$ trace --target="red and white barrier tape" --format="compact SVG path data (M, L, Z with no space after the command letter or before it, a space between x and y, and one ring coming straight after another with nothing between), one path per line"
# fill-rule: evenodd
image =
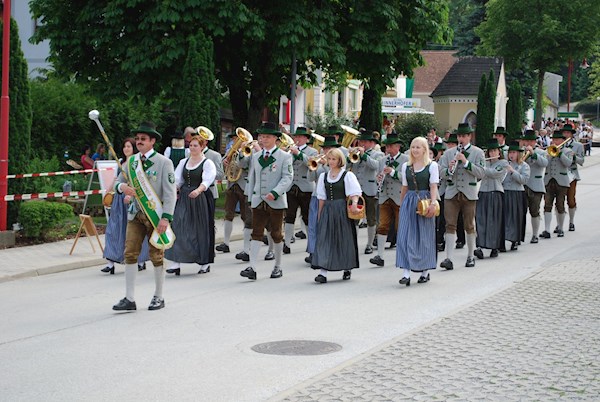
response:
M6 195L3 201L29 200L36 199L55 198L77 196L81 196L95 194L100 194L105 192L105 190L89 190L85 191L60 192L46 193L38 193L24 194Z
M6 178L9 179L13 179L35 177L42 177L51 176L66 175L83 174L111 170L116 170L113 168L103 168L101 169L87 169L79 170L61 171L55 172L35 173L21 174L7 175Z

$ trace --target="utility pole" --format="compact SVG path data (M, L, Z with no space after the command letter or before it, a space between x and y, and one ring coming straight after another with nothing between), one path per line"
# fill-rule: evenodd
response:
M10 44L11 10L11 0L3 0L3 33L2 42L3 46L2 51L2 83L0 105L0 231L5 231L7 227L7 202L4 200L8 190L7 173L8 175L9 119L9 78Z

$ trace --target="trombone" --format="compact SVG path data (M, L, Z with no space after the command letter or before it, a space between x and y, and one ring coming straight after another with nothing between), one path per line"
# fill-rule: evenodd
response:
M548 154L552 157L558 157L560 153L562 148L565 146L569 146L573 140L574 139L570 138L562 142L561 144L557 145L552 144L548 146L546 150Z

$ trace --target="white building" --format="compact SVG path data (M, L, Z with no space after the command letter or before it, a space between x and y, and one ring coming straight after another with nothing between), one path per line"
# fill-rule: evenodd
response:
M38 69L47 69L52 66L46 60L50 53L49 39L37 44L32 44L29 41L38 25L37 21L33 19L29 9L29 2L24 0L11 1L11 15L17 23L19 31L19 37L21 44L21 48L28 65L29 77L39 76Z

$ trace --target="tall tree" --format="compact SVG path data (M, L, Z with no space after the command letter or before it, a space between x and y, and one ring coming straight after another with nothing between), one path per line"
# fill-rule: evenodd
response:
M522 62L537 72L536 113L536 127L539 127L542 116L543 81L545 72L549 71L567 63L571 60L581 60L590 53L600 32L600 2L585 0L572 0L567 2L560 0L490 0L486 6L486 19L476 30L482 41L478 49L482 54L502 56L509 68Z
M316 71L321 68L333 82L349 74L356 78L372 81L368 88L382 88L401 72L408 74L421 61L417 53L428 41L440 38L447 41L450 35L447 26L447 0L377 0L366 3L361 1L313 0L298 2L275 3L269 0L212 1L184 0L173 2L150 2L142 0L81 0L65 3L61 0L31 0L30 5L35 18L41 18L43 24L34 36L34 40L51 39L51 60L59 73L91 82L109 96L126 94L152 98L159 95L174 99L180 89L180 79L189 37L196 32L200 20L204 32L213 40L217 78L230 97L235 124L253 129L257 126L265 107L276 102L281 94L289 93L292 60L297 59L299 83L318 83Z
M28 66L23 54L19 37L17 24L11 17L10 34L9 88L9 123L9 161L8 174L25 173L31 156L31 135L32 113L28 72ZM8 219L9 224L15 221L18 210L17 204L9 202ZM23 186L19 181L9 181L8 194L20 193ZM0 64L2 57L2 43L0 43ZM5 28L0 20L0 32ZM2 81L0 76L0 86Z
M520 84L516 79L509 85L508 92L508 98L506 113L506 129L510 136L513 136L521 131L521 125L524 118L523 96Z
M490 70L490 75L482 74L478 91L477 108L476 142L478 144L485 144L491 137L494 130L495 98L496 92L494 86L494 79L493 72Z
M480 42L480 38L475 31L475 28L478 27L485 18L485 5L489 0L455 0L451 2L451 9L454 13L451 20L454 28L454 34L453 43L457 48L457 56L472 56L476 54L476 48Z

